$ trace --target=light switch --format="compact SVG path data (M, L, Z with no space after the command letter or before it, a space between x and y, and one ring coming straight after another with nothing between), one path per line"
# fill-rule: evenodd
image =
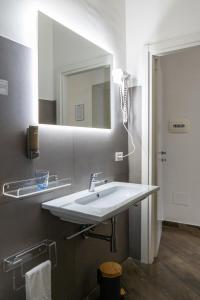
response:
M75 107L75 120L78 121L84 121L84 104L76 104Z
M6 80L0 79L0 95L4 95L8 96L8 81Z

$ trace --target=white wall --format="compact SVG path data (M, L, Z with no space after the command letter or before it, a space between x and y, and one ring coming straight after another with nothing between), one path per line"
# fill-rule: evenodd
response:
M34 43L34 36L33 36L35 24L34 2L30 0L1 0L0 5L1 3L0 16L0 35L1 35L17 42L23 44L27 46L32 47Z
M144 44L160 41L193 33L200 32L200 17L199 19L200 4L200 0L150 0L126 0L126 25L127 55L127 70L139 79L139 83L142 76L142 53Z
M174 221L187 224L200 225L199 213L200 209L199 193L200 177L199 173L200 167L199 152L200 154L200 141L199 136L200 120L199 116L200 110L200 87L199 83L200 73L200 47L195 47L159 58L160 62L160 67L157 75L159 78L159 90L158 101L162 103L163 108L161 113L162 123L159 124L159 129L163 128L161 132L163 137L163 149L157 149L167 151L167 162L162 166L163 174L163 180L162 191L164 220ZM184 134L168 133L168 121L183 118L189 119L191 128L189 133Z
M117 66L125 67L125 6L123 0L109 0L105 2L100 0L76 0L78 1L70 0L37 0L1 0L0 21L0 35L7 37L15 41L30 47L35 46L35 41L33 41L36 27L35 12L38 9L81 35L96 44L108 51L115 54L115 61Z

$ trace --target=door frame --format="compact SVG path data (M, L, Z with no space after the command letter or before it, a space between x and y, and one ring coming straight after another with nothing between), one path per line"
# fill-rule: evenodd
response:
M200 33L197 33L175 38L152 44L147 44L144 46L143 59L143 67L142 90L142 184L155 184L153 176L156 170L156 165L154 161L155 154L154 139L156 133L153 124L156 106L155 103L153 88L153 61L155 56L162 56L184 49L200 45ZM160 240L157 241L157 246L153 245L153 236L157 235L156 228L153 228L153 220L152 220L154 205L152 195L141 203L141 262L149 264L153 263L154 258L159 247Z
M110 83L112 83L113 58L111 54L107 54L109 55L100 56L89 60L80 61L76 63L63 66L62 68L58 68L55 73L56 81L56 91L57 99L60 101L57 101L57 117L58 123L64 125L64 118L63 114L64 108L64 98L66 91L64 93L64 84L67 77L67 76L75 74L80 72L94 70L92 69L109 66L110 68ZM110 96L111 100L110 102L112 102L112 87Z

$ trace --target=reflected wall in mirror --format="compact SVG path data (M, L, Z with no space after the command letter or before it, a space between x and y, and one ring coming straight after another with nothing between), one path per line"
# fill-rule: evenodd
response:
M39 121L40 124L48 124L111 129L111 79L112 57L109 53L90 42L47 16L38 11L38 67Z

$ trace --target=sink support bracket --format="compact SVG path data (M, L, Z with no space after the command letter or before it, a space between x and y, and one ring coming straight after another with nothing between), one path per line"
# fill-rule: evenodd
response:
M117 243L116 226L116 222L117 224L116 218L117 220L116 216L111 218L111 235L106 235L100 234L93 232L92 228L91 228L88 230L84 231L83 235L85 239L86 238L93 238L102 240L106 241L110 243L110 251L113 253L117 252Z

